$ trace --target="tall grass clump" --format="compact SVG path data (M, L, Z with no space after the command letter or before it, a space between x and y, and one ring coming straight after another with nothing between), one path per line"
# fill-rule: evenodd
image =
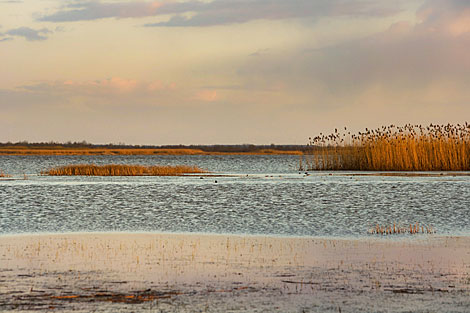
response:
M195 166L187 166L183 165L173 166L153 166L131 165L119 165L115 164L105 165L83 164L76 165L70 165L53 168L40 173L44 175L57 176L176 176L195 173L205 173L205 171Z
M0 178L4 178L11 177L10 175L6 174L2 171L0 169Z
M345 127L343 132L335 129L334 133L327 135L321 134L313 138L309 138L308 151L304 156L304 162L307 170L351 170L374 171L466 171L470 170L470 123L452 125L433 125L425 126L408 124L398 127L394 125L384 126L374 130L365 128L365 132L351 134Z
M432 234L437 233L432 226L420 225L419 223L411 224L403 226L399 224L393 223L393 225L382 225L376 224L376 226L368 230L369 235L370 234L388 235L397 234Z

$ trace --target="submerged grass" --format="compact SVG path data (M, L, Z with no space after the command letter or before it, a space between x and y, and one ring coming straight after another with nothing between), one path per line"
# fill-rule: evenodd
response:
M105 165L83 164L79 164L77 165L70 165L53 168L40 173L44 175L57 176L178 176L186 174L199 173L206 173L206 171L194 166L187 166L183 165L173 166L153 166L131 165L121 165L113 164Z
M408 124L400 127L394 125L386 126L373 130L368 129L353 135L344 128L344 134L336 129L334 133L327 135L322 134L309 140L309 149L301 161L300 165L301 169L314 170L351 170L374 171L470 171L470 124L459 125L433 125L425 126Z

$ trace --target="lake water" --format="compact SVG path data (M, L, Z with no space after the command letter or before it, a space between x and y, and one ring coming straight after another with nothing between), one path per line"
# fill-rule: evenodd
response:
M359 176L336 172L311 172L308 176L298 170L299 156L0 156L0 170L13 176L8 179L0 179L0 234L26 233L98 231L227 233L238 234L264 234L269 235L355 237L367 236L367 230L377 224L400 223L404 225L417 222L432 226L439 234L456 235L470 235L470 176L405 177L399 176ZM150 177L52 177L37 175L42 171L54 166L77 163L112 164L174 165L179 164L196 165L212 172L216 176Z

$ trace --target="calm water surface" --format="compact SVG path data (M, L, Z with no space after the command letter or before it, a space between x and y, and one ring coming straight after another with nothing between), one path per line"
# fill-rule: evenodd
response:
M319 172L306 175L297 171L298 156L0 156L0 171L13 175L11 179L0 179L0 234L15 233L98 231L202 232L217 233L352 237L366 236L368 229L377 223L384 224L398 223L406 224L418 222L433 226L439 234L460 235L470 235L470 176L406 177L372 176L353 176L337 173ZM220 175L213 177L50 177L37 175L41 171L54 166L78 163L108 164L113 163L156 165L172 165L181 164L196 165Z

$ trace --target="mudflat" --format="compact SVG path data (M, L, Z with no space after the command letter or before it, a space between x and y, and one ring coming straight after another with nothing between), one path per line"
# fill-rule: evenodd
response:
M6 235L0 236L0 311L35 311L114 312L118 311L187 312L457 312L468 312L470 308L470 237L451 237L432 235L369 237L354 239L185 234L122 233L74 233L70 234Z

